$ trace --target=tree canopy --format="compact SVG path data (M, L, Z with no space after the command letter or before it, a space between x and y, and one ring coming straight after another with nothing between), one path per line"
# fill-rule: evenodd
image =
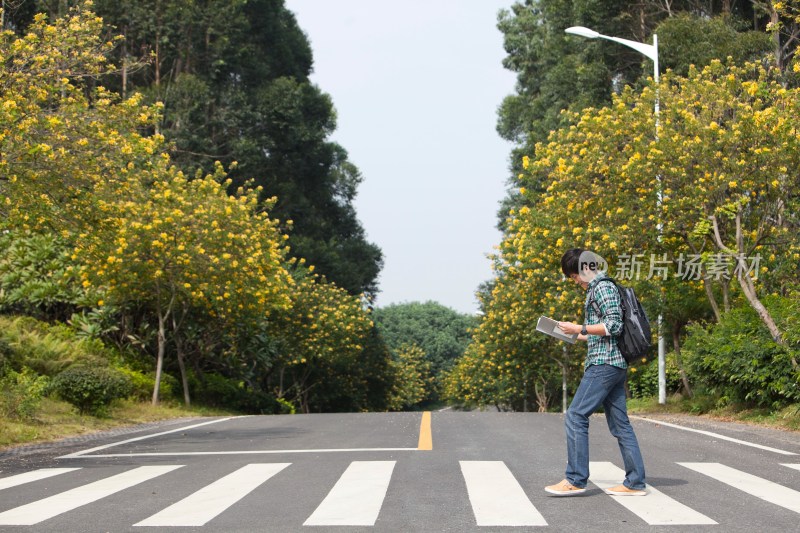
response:
M746 2L648 2L630 3L534 0L517 3L498 17L508 54L504 65L518 74L516 91L498 110L498 132L516 144L512 156L512 188L501 212L500 226L505 235L494 259L495 278L481 290L483 316L468 349L446 379L446 395L463 403L523 409L537 402L540 409L550 408L556 390L576 384L581 368L581 353L535 333L536 321L541 314L581 322L583 295L561 277L558 259L572 246L593 249L607 259L623 283L634 284L652 319L664 316L664 337L672 337L671 380L690 392L687 373L716 371L726 366L725 351L718 344L703 351L693 341L682 351L688 323L717 320L744 306L760 319L760 326L752 325L768 349L751 358L753 371L762 372L771 365L774 383L759 373L775 398L791 399L799 379L795 327L785 319L786 308L797 308L797 292L785 285L796 276L798 211L797 108L796 66L791 63L798 40L796 3ZM658 33L662 80L658 86L652 81L652 63L631 49L602 39L580 41L563 31L579 24L608 35L648 43ZM632 391L651 390L649 367L646 359L631 369ZM718 374L741 383L750 382L737 369ZM710 386L713 382L695 374L696 381ZM721 356L715 359L707 355L717 347ZM687 334L701 336L695 325ZM653 112L658 97L661 113Z
M261 202L278 197L270 212L290 238L291 254L316 266L319 272L351 294L377 296L377 280L382 264L382 253L376 245L368 241L353 204L362 176L344 148L328 139L336 127L336 114L331 98L309 80L314 58L307 38L282 0L229 0L209 2L162 0L154 2L95 0L92 8L103 20L102 35L117 36L111 57L117 68L104 74L102 85L124 97L141 92L146 103L163 102L163 111L154 129L164 136L172 161L192 178L198 168L205 174L214 172L215 161L229 169L231 195L246 182L262 187ZM14 5L5 24L21 33L27 30L38 10L60 17L73 1L32 0Z
M28 18L4 19L10 29L0 32L0 56L6 66L0 73L0 210L3 249L0 253L0 312L27 312L49 320L68 320L81 335L102 339L118 348L116 363L140 385L150 383L153 402L159 401L164 376L180 374L185 402L193 397L250 412L387 409L394 386L402 385L402 374L376 342L359 277L350 288L339 286L294 249L288 220L277 218L280 200L267 194L257 179L245 180L232 161L228 167L218 161L188 173L174 134L180 127L167 119L173 108L153 99L163 87L159 60L149 66L157 72L152 86L135 93L132 78L146 75L144 66L122 59L121 68L108 61L126 40L115 38L87 0L65 11L60 1L51 14L39 13ZM314 210L331 202L347 211L358 181L349 176L319 175L333 190L321 190L311 178L300 189L310 202L302 217L314 218ZM306 82L282 77L265 89L310 94L332 128L330 98ZM154 31L182 24L176 17L195 3L164 2L153 14ZM345 153L326 143L324 127L312 135L298 134L298 141L327 146L346 164ZM300 64L311 60L300 41L284 43ZM287 120L294 121L311 112L306 101ZM292 61L275 59L267 69L291 69ZM325 241L343 253L350 253L349 242ZM148 17L133 5L118 15ZM176 42L156 39L156 55ZM15 372L29 372L31 362L22 357ZM124 79L122 95L104 86ZM262 109L264 113L276 111L280 98ZM238 13L254 3L232 2ZM325 227L329 213L314 220ZM302 198L293 198L290 205L304 205ZM361 228L352 214L351 229ZM283 24L293 20L286 11Z

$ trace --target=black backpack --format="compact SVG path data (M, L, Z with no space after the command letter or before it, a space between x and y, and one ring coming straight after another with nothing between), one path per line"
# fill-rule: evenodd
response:
M606 277L600 281L611 281L616 287L621 297L623 317L623 327L621 332L616 338L618 347L626 362L630 363L647 356L651 343L652 334L650 324L643 307L634 292L633 288L621 286L614 278ZM594 298L595 285L589 293L589 303L597 315L602 316L598 305Z

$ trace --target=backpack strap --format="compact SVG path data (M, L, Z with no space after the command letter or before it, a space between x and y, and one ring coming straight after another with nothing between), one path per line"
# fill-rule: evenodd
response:
M603 315L600 309L599 305L594 298L595 290L601 281L611 281L618 290L618 284L613 278L609 277L605 277L598 282L589 292L589 301L588 305L592 307L592 308L598 316L602 317Z

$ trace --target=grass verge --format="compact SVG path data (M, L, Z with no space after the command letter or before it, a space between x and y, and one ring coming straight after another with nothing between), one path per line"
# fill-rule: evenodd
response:
M44 398L41 403L34 418L19 420L0 418L0 450L14 446L51 441L120 427L176 418L204 416L228 416L236 413L202 407L187 408L180 404L163 403L159 406L126 400L114 403L104 418L80 414L67 402Z
M631 414L678 414L702 416L718 420L746 423L776 429L795 431L800 431L800 404L791 405L776 411L765 408L756 408L733 405L717 406L714 398L701 396L689 399L678 397L668 398L666 405L660 405L656 398L632 399L628 401L628 409Z

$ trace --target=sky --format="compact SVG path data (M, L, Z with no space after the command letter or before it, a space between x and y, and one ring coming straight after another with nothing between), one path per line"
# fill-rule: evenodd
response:
M369 241L381 248L384 258L376 304L379 308L398 303L435 301L461 313L474 314L479 311L475 293L480 283L492 279L491 262L487 257L502 238L496 227L498 209L506 191L512 145L496 134L497 110L504 97L514 92L515 75L501 66L505 54L502 35L496 26L498 10L512 6L514 0L286 0L286 5L310 40L314 59L313 82L330 95L337 112L337 129L330 139L343 146L364 177L354 204Z

